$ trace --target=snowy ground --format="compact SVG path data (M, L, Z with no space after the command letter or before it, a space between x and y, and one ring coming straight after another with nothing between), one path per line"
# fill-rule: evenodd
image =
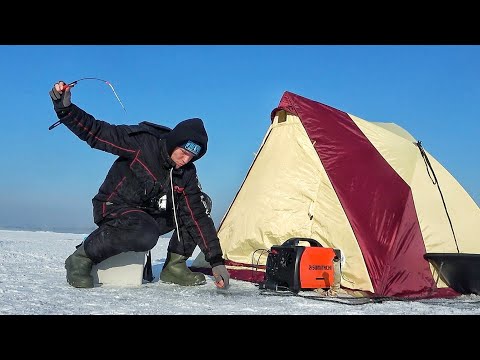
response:
M344 304L321 300L315 300L309 297L268 295L261 291L254 284L231 279L231 287L228 291L217 290L211 277L207 277L207 285L192 287L185 287L159 282L158 276L165 260L168 239L160 239L157 245L152 251L153 269L155 281L136 287L123 288L119 287L97 287L90 289L77 289L68 285L65 279L64 260L83 239L85 235L56 233L0 230L0 315L81 315L90 314L113 315L119 314L196 315L391 315L465 315L480 314L480 296L466 295L456 299L437 299L418 301L391 301L358 305Z

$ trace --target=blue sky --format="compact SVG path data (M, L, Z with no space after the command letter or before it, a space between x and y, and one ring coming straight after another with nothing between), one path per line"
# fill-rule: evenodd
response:
M393 122L405 128L455 177L476 202L480 204L480 144L480 45L471 45L151 45L0 45L0 96L2 100L0 142L3 155L2 175L0 179L0 227L14 227L68 230L94 228L91 202L115 157L109 154L92 149L73 135L62 125L49 132L48 127L57 120L47 92L57 80L71 81L85 77L97 77L111 82L127 111L122 108L109 86L100 81L82 81L72 90L72 101L99 119L118 124L133 124L146 120L172 127L185 118L198 117L203 119L209 135L209 151L196 163L203 188L213 199L213 220L218 224L240 186L269 125L271 110L276 107L285 90L323 103L370 121Z

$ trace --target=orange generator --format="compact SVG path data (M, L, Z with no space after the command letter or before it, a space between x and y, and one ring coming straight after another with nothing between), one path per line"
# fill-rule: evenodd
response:
M265 277L265 281L259 284L260 289L266 289L278 291L287 290L297 293L301 290L308 290L321 289L328 290L334 285L335 277L341 274L335 274L335 268L334 263L340 261L341 253L339 249L327 248L322 247L316 240L308 238L291 238L279 246L272 246L267 257ZM308 242L310 246L300 246L299 242Z

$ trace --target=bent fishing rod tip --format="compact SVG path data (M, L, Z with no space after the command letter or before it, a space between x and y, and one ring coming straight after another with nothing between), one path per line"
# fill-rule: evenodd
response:
M69 88L74 87L79 81L86 80L96 80L101 81L105 83L110 87L114 94L116 98L125 112L126 114L126 109L115 90L112 84L106 80L100 79L101 78L90 77L86 77L74 81L67 84L63 91L65 91ZM51 130L62 123L61 119L53 124L49 127L49 130Z

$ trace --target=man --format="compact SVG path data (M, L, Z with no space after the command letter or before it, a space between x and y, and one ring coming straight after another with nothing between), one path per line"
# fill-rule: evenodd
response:
M67 283L75 287L88 289L94 286L91 271L93 264L97 264L112 256L129 251L146 252L155 246L160 236L174 230L169 243L166 261L160 275L161 281L187 286L206 284L206 279L202 273L192 272L185 263L198 245L212 268L216 287L228 288L230 276L225 266L221 248L205 197L198 180L194 162L206 154L208 138L202 119L197 118L187 119L176 125L173 129L147 122L136 125L115 125L96 119L71 102L71 88L64 81L58 81L49 93L59 120L79 138L93 148L111 153L117 156L97 194L92 200L94 220L98 228L89 235L65 261Z

